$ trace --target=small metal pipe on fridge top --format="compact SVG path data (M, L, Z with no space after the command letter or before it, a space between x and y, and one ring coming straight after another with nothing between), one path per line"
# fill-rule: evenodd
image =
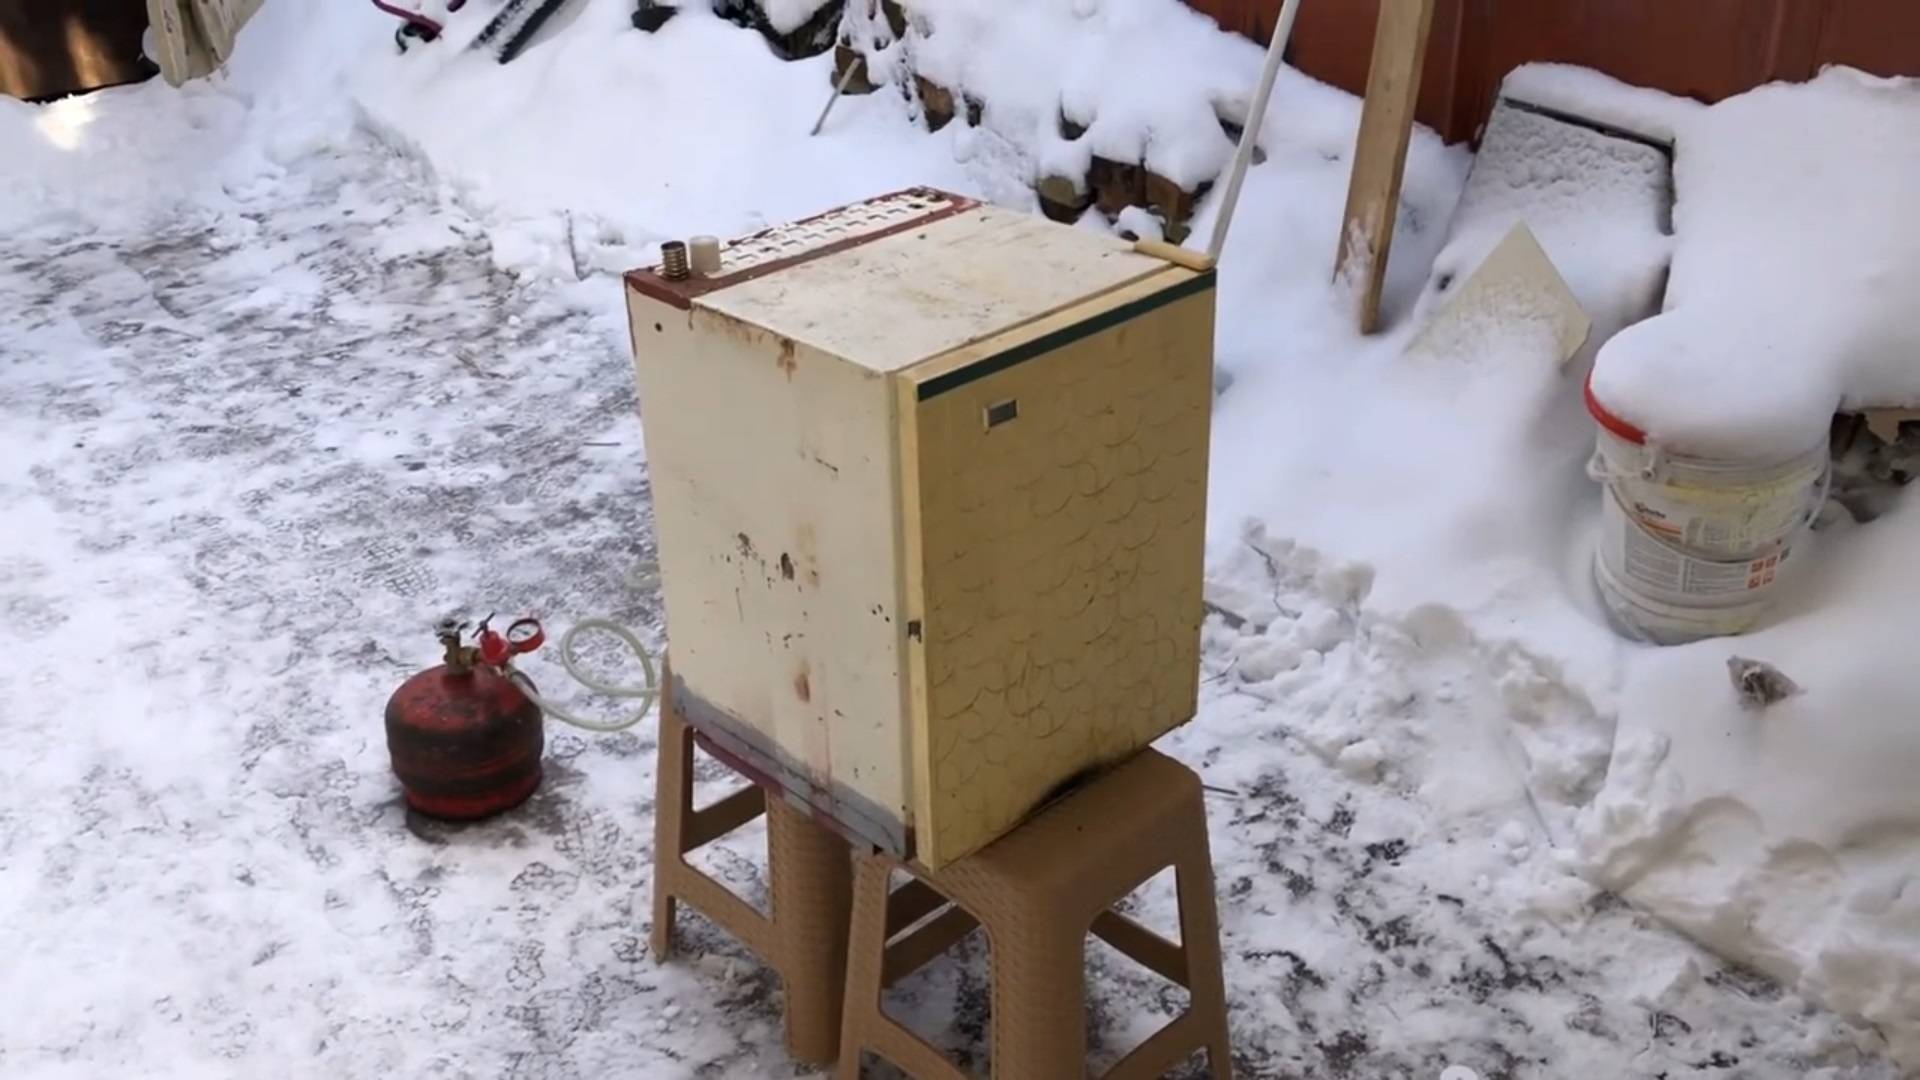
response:
M674 240L661 244L662 261L661 275L668 280L678 281L687 279L690 275L690 268L688 246L684 241Z

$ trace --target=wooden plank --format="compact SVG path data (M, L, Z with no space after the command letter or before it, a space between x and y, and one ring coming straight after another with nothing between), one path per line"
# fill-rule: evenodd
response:
M1435 0L1384 0L1376 30L1368 86L1353 161L1353 168L1335 268L1336 279L1356 274L1362 281L1358 322L1361 333L1371 333L1378 325L1381 296L1427 45L1433 22Z

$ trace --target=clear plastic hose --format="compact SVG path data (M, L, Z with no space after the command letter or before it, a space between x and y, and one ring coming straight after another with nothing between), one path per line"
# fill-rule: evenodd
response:
M653 656L635 632L627 626L606 618L588 618L576 623L559 638L557 646L561 667L579 684L594 693L611 698L640 701L640 707L630 715L612 720L594 720L573 714L542 697L524 674L510 668L509 676L546 715L575 727L595 733L619 732L637 725L653 707L659 696L658 667ZM622 643L641 665L645 683L638 685L624 685L605 681L587 672L575 651L575 642L583 632L598 632L610 635ZM627 575L625 584L636 590L649 590L657 586L658 572L654 565L642 563Z

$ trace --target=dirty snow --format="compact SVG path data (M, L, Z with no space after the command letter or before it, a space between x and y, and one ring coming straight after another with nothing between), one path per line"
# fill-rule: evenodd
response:
M920 132L894 96L843 100L821 140L804 137L829 84L825 59L781 66L751 34L689 10L651 40L625 26L626 2L580 0L579 16L505 69L448 42L390 58L391 20L350 6L268 5L246 30L232 75L177 93L149 84L46 108L0 103L0 510L0 651L0 738L12 781L0 799L0 922L15 930L15 963L0 966L0 1072L8 1076L785 1076L775 981L696 918L667 966L644 956L654 738L550 732L548 785L522 812L461 829L408 818L388 773L378 715L388 692L435 653L427 627L447 609L537 611L555 624L611 613L659 641L657 597L624 584L650 550L646 474L616 278L661 236L734 232L921 181L1022 204L1040 144L988 130ZM1752 638L1740 651L1781 664L1808 692L1740 728L1740 773L1699 771L1726 746L1641 731L1646 699L1712 704L1725 689L1724 647L1652 653L1615 646L1582 590L1583 481L1561 421L1566 379L1514 340L1469 376L1402 366L1396 337L1360 341L1327 277L1357 111L1351 98L1289 74L1269 118L1222 272L1221 362L1236 378L1218 407L1203 711L1162 744L1207 778L1240 1075L1421 1080L1464 1065L1484 1077L1894 1077L1880 1033L1807 1003L1803 991L1899 1030L1914 932L1899 869L1906 833L1893 818L1862 835L1816 801L1840 769L1900 769L1809 740L1830 727L1833 678L1873 668L1852 615L1821 623L1830 657L1802 666ZM1415 144L1388 295L1405 331L1461 189L1466 157L1423 135ZM909 1021L978 1065L987 1023L984 949L976 939L898 992ZM1179 1005L1158 981L1096 949L1093 1047L1110 1061ZM1859 547L1806 601L1858 592L1914 518L1910 501L1837 539ZM1180 27L1190 14L1158 0L1076 4L1075 19ZM1788 983L1715 959L1591 882L1598 879ZM714 870L759 895L751 835L712 853ZM1193 32L1152 42L1202 58L1258 51ZM1776 954L1755 952L1743 916L1762 927L1812 927ZM1133 901L1148 923L1171 925L1171 897L1160 880ZM1768 830L1798 819L1810 844L1780 850ZM1229 69L1181 84L1246 94ZM1727 850L1766 857L1747 879ZM1757 789L1788 800L1749 815Z

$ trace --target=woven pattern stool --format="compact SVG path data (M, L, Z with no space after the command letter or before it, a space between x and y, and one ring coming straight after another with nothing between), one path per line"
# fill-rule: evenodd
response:
M661 694L651 946L657 960L670 954L676 903L686 902L733 936L778 973L784 989L786 1042L791 1055L802 1062L827 1065L836 1059L840 1035L851 880L850 848L845 840L781 797L751 784L698 811L692 805L694 734L670 703L670 695ZM766 916L686 860L688 854L764 814L767 818L771 916Z
M988 934L992 979L990 1052L993 1080L1075 1080L1086 1076L1084 953L1089 931L1190 993L1190 1007L1104 1074L1106 1080L1151 1080L1204 1048L1216 1080L1230 1080L1231 1060L1212 874L1201 785L1193 771L1149 749L1051 806L990 846L935 873L872 851L856 856L845 1009L837 1080L859 1080L863 1051L875 1052L918 1080L968 1080L965 1074L923 1039L883 1014L882 990L933 959L980 925ZM1174 945L1111 907L1169 865L1177 872L1181 942ZM895 870L905 870L912 879L896 891L891 884Z

